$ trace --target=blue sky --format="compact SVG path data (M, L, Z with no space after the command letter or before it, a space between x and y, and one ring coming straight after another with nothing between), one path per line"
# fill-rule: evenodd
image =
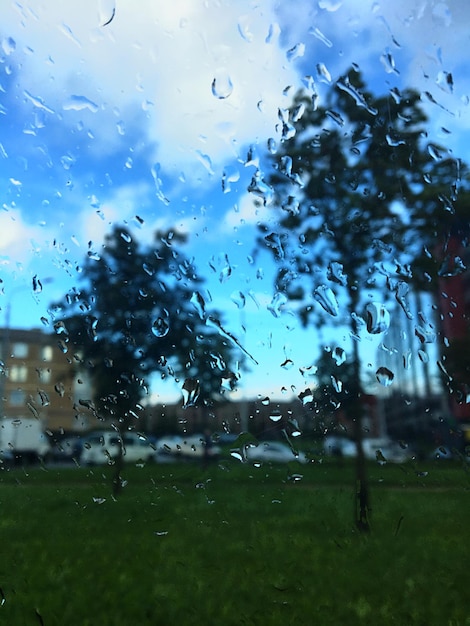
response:
M47 327L48 305L80 280L80 266L89 249L99 251L105 235L115 223L126 223L140 240L151 241L155 229L173 227L191 235L187 253L193 255L215 308L223 310L227 327L258 362L241 380L242 393L278 396L297 394L312 382L298 371L314 363L320 343L350 345L346 331L326 328L319 338L315 330L302 331L291 303L286 303L277 317L272 312L274 269L270 257L255 247L256 222L274 219L269 207L256 207L246 188L258 168L262 169L268 139L280 140L278 110L287 108L295 91L312 77L320 94L354 62L361 68L371 88L380 95L395 87L412 86L423 93L423 103L431 119L429 139L443 144L456 156L467 158L470 129L470 77L465 59L470 41L470 6L466 0L439 1L296 0L292 2L208 0L141 1L125 0L83 0L79 3L56 0L4 3L0 9L0 175L2 202L0 217L0 258L4 292L0 300L3 316L9 304L13 327ZM371 371L375 371L377 338L363 337ZM43 282L42 292L32 290L34 276ZM246 296L246 305L239 309L239 292ZM289 358L294 363L290 369L280 366ZM446 79L451 74L453 89Z

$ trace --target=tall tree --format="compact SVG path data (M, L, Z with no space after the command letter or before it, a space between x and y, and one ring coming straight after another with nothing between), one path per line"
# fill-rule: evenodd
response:
M284 139L271 157L272 171L263 177L258 171L249 189L273 206L272 219L260 226L260 242L272 252L278 265L276 284L278 290L302 302L299 314L304 324L347 324L351 339L350 371L348 377L348 411L352 419L357 447L357 491L355 521L360 530L369 530L369 493L362 441L362 384L359 342L364 325L370 333L380 333L387 328L387 313L376 301L384 302L387 296L394 295L409 316L406 295L411 274L409 264L415 255L416 241L411 217L418 202L422 211L429 211L435 196L429 177L435 163L432 152L423 145L426 118L417 92L392 90L384 97L374 97L367 89L359 72L354 68L333 84L326 95L324 106L316 107L316 98L305 91L298 93L288 114L281 115Z
M180 250L186 239L180 234L169 232L156 234L154 245L141 246L126 228L116 227L106 239L101 252L90 250L83 268L83 288L69 291L63 301L51 308L55 321L55 329L81 369L86 370L92 382L93 400L89 405L98 419L109 420L118 431L124 431L137 423L142 400L147 396L150 376L158 371L163 378L170 377L180 380L185 404L208 403L220 392L222 381L233 380L236 355L228 334L224 334L219 315L206 309L204 298L200 291L202 281L193 264ZM117 459L114 489L119 490L122 459Z

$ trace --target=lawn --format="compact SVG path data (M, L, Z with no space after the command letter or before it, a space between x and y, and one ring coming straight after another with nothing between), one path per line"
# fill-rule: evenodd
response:
M353 524L353 470L351 464L317 463L307 466L255 467L227 460L206 469L192 464L130 467L125 470L126 485L121 496L114 501L109 484L110 468L22 469L0 472L0 624L16 626L110 625L224 625L347 624L447 625L470 624L470 604L468 530L470 507L469 474L466 467L453 463L395 466L371 465L372 533L367 538L357 533Z

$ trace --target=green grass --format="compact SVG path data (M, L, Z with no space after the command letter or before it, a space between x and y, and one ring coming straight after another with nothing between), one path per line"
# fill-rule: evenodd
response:
M206 469L190 464L126 468L127 485L118 501L112 498L109 483L110 468L0 471L0 624L16 626L110 625L221 625L348 624L447 625L470 624L470 575L468 536L470 505L470 481L467 468L451 463L397 466L371 465L372 533L367 538L357 533L353 523L353 468L350 464L320 463L304 466L254 468L228 461ZM300 481L291 480L296 473L304 474Z

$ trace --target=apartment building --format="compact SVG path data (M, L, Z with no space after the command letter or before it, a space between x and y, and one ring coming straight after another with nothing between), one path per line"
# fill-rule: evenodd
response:
M30 330L4 328L0 330L0 352L1 356L0 383L0 417L19 419L26 417L35 417L42 422L44 429L59 432L79 431L88 428L88 416L81 409L78 399L79 395L85 397L87 384L78 376L73 358L61 350L56 336L37 329Z

